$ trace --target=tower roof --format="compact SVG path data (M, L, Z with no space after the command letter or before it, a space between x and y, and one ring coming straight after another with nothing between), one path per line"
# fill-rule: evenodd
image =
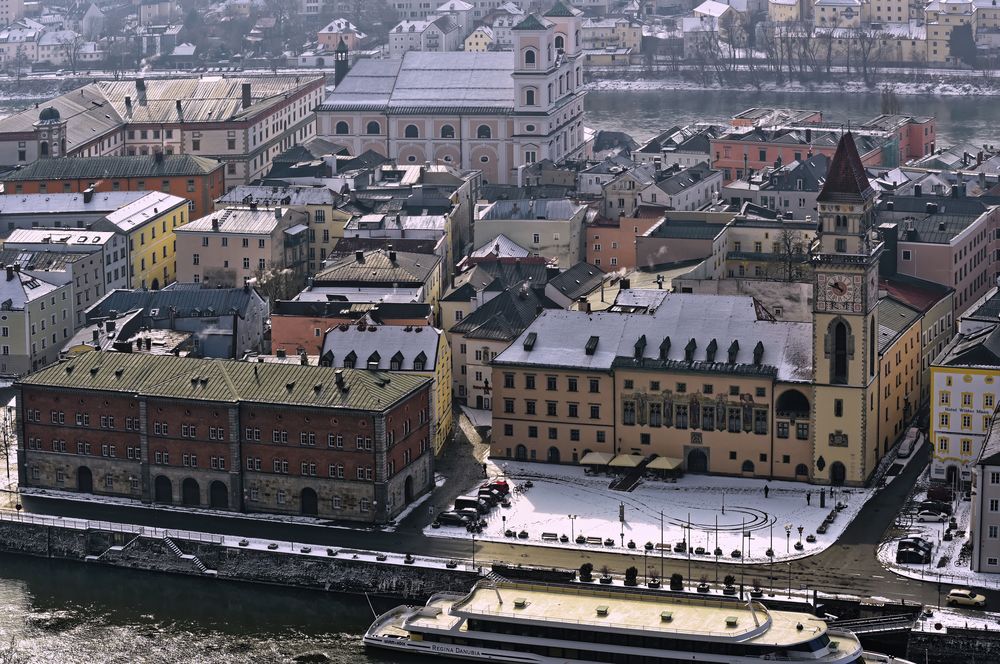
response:
M534 14L529 14L526 18L512 28L512 30L525 31L546 31L549 26L544 23Z
M557 0L550 10L544 13L544 17L569 17L578 16L584 13L574 7L569 7L560 0Z
M340 53L348 52L348 47L343 37L342 36L335 50L337 52L342 52Z
M873 198L875 194L870 184L856 146L852 132L848 132L842 135L830 164L828 172L822 188L817 198L820 202L832 201L851 202L862 202Z

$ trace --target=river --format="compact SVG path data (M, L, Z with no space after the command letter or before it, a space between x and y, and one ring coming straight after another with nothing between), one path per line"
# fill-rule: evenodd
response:
M672 126L702 121L725 122L737 112L754 106L796 108L821 110L826 121L848 124L869 120L881 113L881 96L877 94L837 94L813 92L791 92L787 93L739 91L697 90L649 90L624 92L606 91L590 91L586 98L586 124L594 129L624 131L641 142ZM903 114L932 115L937 119L938 146L945 146L969 140L976 145L1000 143L996 99L988 97L962 97L898 96Z
M126 571L96 566L0 555L0 662L63 664L67 662L120 664L201 663L215 662L260 663L288 661L303 653L321 652L338 664L373 662L400 664L419 661L411 658L368 654L360 645L360 636L372 618L366 598ZM851 94L677 91L605 92L591 92L587 98L587 124L595 128L625 131L641 141L670 126L704 120L724 120L746 107L766 105L821 109L828 121L857 122L879 114L879 95ZM940 144L962 141L991 142L997 116L992 99L916 97L901 97L904 112L936 115ZM26 106L27 102L0 102L0 112ZM4 649L12 646L24 658L5 660ZM375 609L386 610L392 603L376 602Z

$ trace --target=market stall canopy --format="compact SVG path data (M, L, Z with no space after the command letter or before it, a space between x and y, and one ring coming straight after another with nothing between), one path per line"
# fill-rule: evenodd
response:
M608 465L613 467L634 468L638 466L642 463L643 459L641 456L632 454L620 454L613 458Z
M669 457L657 457L647 464L647 469L660 470L674 470L678 468L682 465L682 460L680 459Z
M614 459L614 455L607 453L593 452L589 452L580 459L579 464L584 465L607 465Z

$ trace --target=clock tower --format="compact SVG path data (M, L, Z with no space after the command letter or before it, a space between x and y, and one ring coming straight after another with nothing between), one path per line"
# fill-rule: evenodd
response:
M878 460L878 264L882 246L875 232L873 205L875 197L860 159L852 133L848 132L841 137L821 191L817 198L819 226L811 257L814 274L813 325L814 403L812 420L813 440L813 480L820 483L841 484L862 484L869 478Z

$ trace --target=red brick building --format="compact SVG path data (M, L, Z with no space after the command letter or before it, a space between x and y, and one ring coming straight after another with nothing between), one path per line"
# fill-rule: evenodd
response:
M325 367L182 358L158 355L95 352L85 354L30 375L17 384L20 437L18 464L20 486L133 498L148 503L176 504L233 511L302 514L337 520L384 523L433 486L433 456L429 439L429 379L403 373L336 370Z

